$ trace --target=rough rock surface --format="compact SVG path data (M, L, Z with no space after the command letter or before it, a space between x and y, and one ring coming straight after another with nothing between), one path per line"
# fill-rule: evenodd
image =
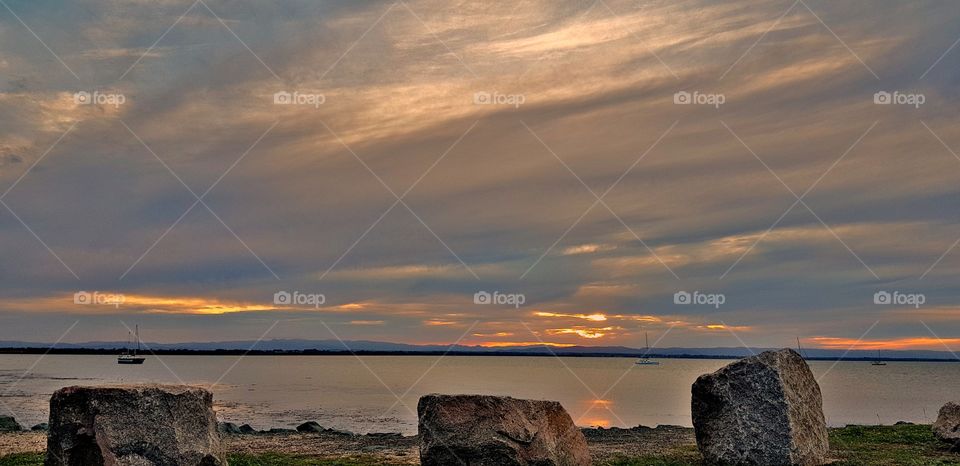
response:
M51 399L46 466L95 466L99 465L120 466L216 466L227 465L212 405L212 394L205 389L183 386L138 385L134 386L68 387L55 392Z
M821 392L816 380L803 358L793 350L784 349L777 351L769 351L730 364L711 374L701 375L692 386L692 414L698 447L707 464L760 465L819 465L825 463L828 449L828 435L823 414Z
M325 430L320 424L315 421L307 421L297 426L296 430L299 432L322 432Z
M223 434L232 434L234 435L242 433L238 425L234 423L230 422L220 422L218 425L218 430Z
M960 449L960 403L954 402L948 402L940 408L938 416L932 427L933 432L936 438L942 441L952 444L954 449Z
M465 464L472 466L515 465L557 466L590 465L590 454L584 437L560 403L552 401L523 400L506 397L471 395L433 395L422 396L418 404L421 465L426 466Z
M0 416L0 432L15 432L23 430L22 426L16 421L14 417L10 416Z

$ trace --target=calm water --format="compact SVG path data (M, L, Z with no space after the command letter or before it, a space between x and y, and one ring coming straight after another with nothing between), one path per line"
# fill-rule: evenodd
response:
M58 388L71 385L144 382L196 384L213 387L218 415L223 420L250 424L257 428L292 427L305 420L318 420L323 426L360 432L401 431L409 435L416 432L416 406L419 396L429 393L481 393L560 401L580 426L624 426L670 424L690 426L690 386L698 375L715 370L731 361L709 360L661 360L662 366L634 366L634 360L626 358L481 357L448 357L438 361L432 356L339 357L249 356L240 360L235 356L177 356L149 357L143 366L119 366L113 356L83 356L49 355L38 362L38 355L0 355L0 397L26 426L46 421L49 396ZM811 361L811 368L820 381L829 425L892 423L899 420L929 423L943 403L956 398L955 387L960 386L960 363L889 362L887 366L872 366L866 362L841 362ZM36 362L26 378L19 378Z

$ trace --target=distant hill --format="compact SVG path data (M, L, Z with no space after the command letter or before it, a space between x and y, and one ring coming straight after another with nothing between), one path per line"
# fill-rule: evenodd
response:
M343 341L333 340L274 339L257 342L252 340L209 342L162 343L143 342L143 348L160 352L186 352L245 351L253 349L253 353L274 352L342 353L346 352L369 353L440 353L449 352L455 354L555 355L576 356L594 355L601 356L642 356L646 350L621 346L595 346L549 347L541 345L515 346L493 348L489 347L460 345L420 345L360 340ZM650 356L680 358L738 358L761 352L771 348L719 347L711 348L668 347L650 349ZM884 350L881 357L886 360L958 360L955 354L945 351L917 350ZM873 350L803 349L804 356L811 359L876 359L877 353ZM70 350L70 352L120 350L129 346L129 342L111 341L60 343L54 348L59 352ZM50 347L50 343L15 341L0 341L0 348L8 352L12 350L44 350Z

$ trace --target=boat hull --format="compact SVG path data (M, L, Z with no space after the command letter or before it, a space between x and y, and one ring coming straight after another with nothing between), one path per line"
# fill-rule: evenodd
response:
M145 358L123 358L117 360L118 365L119 364L132 364L137 365L142 364L145 362Z

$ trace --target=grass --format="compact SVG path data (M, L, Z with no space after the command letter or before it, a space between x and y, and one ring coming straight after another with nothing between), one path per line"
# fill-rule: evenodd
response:
M933 435L929 425L900 425L898 426L850 426L838 429L831 429L830 441L831 445L831 454L839 459L835 466L880 465L960 465L960 455L950 452L943 443L939 442Z
M960 454L949 451L946 446L935 439L929 425L898 425L894 426L852 426L830 429L830 458L835 459L834 466L848 466L877 465L881 466L960 465ZM230 466L371 466L384 464L380 458L368 455L347 457L338 459L321 459L275 453L254 455L240 454L229 455ZM698 454L687 446L678 446L676 450L662 456L620 457L604 462L601 466L700 466ZM44 457L42 453L9 454L0 459L0 466L42 466Z
M336 459L321 459L274 453L269 453L258 455L235 454L228 457L230 466L377 466L386 464L380 459L370 456L360 456ZM44 461L44 453L9 454L0 459L0 466L42 466Z
M944 444L935 439L929 425L899 425L895 426L852 426L830 429L830 458L836 460L832 466L859 466L863 465L892 466L913 466L960 465L960 454L949 451ZM656 457L619 457L605 462L602 466L697 466L701 465L697 454L692 454L681 446L666 455Z
M4 455L0 460L0 466L42 466L46 455L42 453L19 453L17 454Z
M371 466L384 465L382 459L370 456L361 456L337 459L320 459L283 454L270 453L266 454L255 455L239 454L231 455L228 459L230 466ZM0 466L6 466L1 462Z

